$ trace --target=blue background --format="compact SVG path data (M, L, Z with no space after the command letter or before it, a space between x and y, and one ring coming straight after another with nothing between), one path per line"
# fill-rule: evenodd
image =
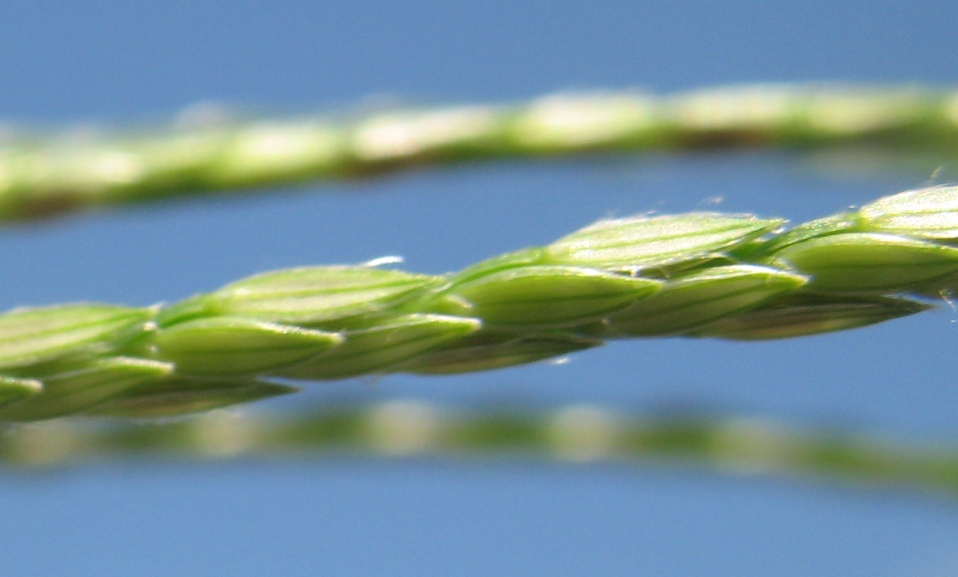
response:
M958 512L952 503L900 492L862 491L806 483L663 469L462 463L307 461L291 463L116 464L41 475L0 476L0 575L510 575L953 575L958 569ZM744 82L830 80L956 84L956 3L857 1L485 2L125 2L9 0L0 9L0 115L14 122L47 124L164 119L189 103L212 101L260 111L352 110L398 103L452 103L525 99L556 90L647 88L664 92L709 85ZM650 158L552 164L479 166L225 200L209 199L81 216L37 226L0 229L0 308L78 300L144 304L175 300L263 270L305 264L357 262L393 253L405 256L407 269L440 273L510 249L544 243L603 216L695 210L715 195L725 198L719 209L805 220L935 180L929 172L823 170L806 161L773 154L747 153L689 158ZM904 437L955 439L958 396L952 369L958 331L956 312L942 310L854 332L772 343L660 340L620 343L577 355L571 362L457 377L391 377L312 386L301 395L264 404L279 410L345 395L358 399L419 398L461 404L512 399L548 403L589 402L646 409L689 403L737 414L869 428Z

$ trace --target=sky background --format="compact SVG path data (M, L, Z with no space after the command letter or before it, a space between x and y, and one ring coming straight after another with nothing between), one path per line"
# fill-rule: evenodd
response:
M954 504L901 492L859 491L807 483L664 469L468 463L303 460L291 463L125 463L36 475L0 474L0 574L36 576L297 575L651 575L664 576L801 575L943 576L958 573L958 510ZM954 85L958 76L954 30L958 9L954 2L850 1L486 2L143 2L6 0L0 12L0 118L46 125L163 120L189 104L214 102L258 112L350 111L387 105L514 101L562 90L643 88L663 92L728 83L827 80ZM370 183L334 184L231 200L211 199L80 216L33 227L11 226L0 231L1 309L87 299L136 305L176 300L257 272L296 265L358 262L398 253L410 270L441 274L504 251L546 243L603 216L698 210L713 196L725 198L719 208L803 221L935 180L929 171L820 171L805 160L747 152L692 158L643 158L533 165L490 165L404 175ZM898 436L955 440L958 396L953 369L958 314L946 309L859 331L772 343L660 340L619 343L573 356L572 362L450 377L394 376L312 386L300 395L263 404L278 410L345 396L355 399L415 398L462 404L517 400L556 405L585 402L645 409L693 405L733 414L867 428Z

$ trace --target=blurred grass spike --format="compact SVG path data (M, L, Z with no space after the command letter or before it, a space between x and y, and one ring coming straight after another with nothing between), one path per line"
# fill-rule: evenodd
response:
M242 403L291 391L269 378L315 381L394 373L446 374L495 369L557 357L600 345L607 340L657 336L711 337L745 340L790 338L865 326L928 310L927 298L950 294L958 283L958 187L938 187L886 197L861 208L783 230L785 220L713 213L649 216L601 221L544 246L528 248L482 261L455 274L425 275L363 265L296 268L259 274L177 303L147 308L81 304L14 310L0 316L0 421L33 421L70 415L167 416Z
M820 422L812 429L766 418L745 418L699 412L691 413L639 414L616 408L584 405L550 408L520 404L463 409L405 400L355 405L333 403L311 409L271 413L215 411L195 418L128 423L57 422L0 430L0 463L9 467L34 468L108 462L120 458L173 458L183 460L234 459L283 460L291 458L361 458L500 459L505 456L569 465L608 464L646 468L679 464L725 474L808 480L857 488L909 490L951 499L958 495L958 454L937 444L894 442L885 436L846 428L823 430ZM232 402L245 402L290 390L279 385L203 380L172 381L162 391L151 385L140 389L136 395L101 406L95 413L144 419L168 415L170 410L200 410Z
M936 88L827 84L768 84L712 88L663 96L631 92L607 92L549 95L528 102L380 112L344 120L314 116L293 118L221 119L216 122L175 124L168 129L91 132L88 126L52 134L26 130L13 131L0 146L0 221L39 218L93 208L215 192L257 189L265 193L281 186L334 179L371 177L398 170L498 160L527 160L576 155L682 152L767 148L796 150L877 149L918 156L930 153L958 155L958 115L954 115L955 90Z

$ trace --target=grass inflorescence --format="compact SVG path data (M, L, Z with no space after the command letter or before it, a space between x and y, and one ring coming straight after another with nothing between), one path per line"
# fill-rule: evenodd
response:
M16 310L0 315L0 421L36 421L74 414L137 417L168 416L250 401L294 390L274 380L317 381L396 372L446 374L486 370L533 362L601 345L608 340L647 337L708 337L747 340L795 337L864 326L920 312L933 306L927 300L949 294L958 283L958 187L933 187L886 197L854 211L785 229L785 220L722 213L646 216L601 221L546 245L500 256L447 275L424 275L366 265L293 268L257 275L171 305L140 308L86 303Z
M549 95L527 102L378 111L361 115L320 115L280 118L231 117L221 111L210 118L188 110L169 127L135 130L91 130L89 125L53 132L10 129L0 141L0 220L21 220L154 199L243 190L271 191L282 185L369 177L400 170L496 160L535 159L620 153L631 154L749 149L892 151L900 164L909 155L919 158L929 152L955 154L958 140L958 95L953 89L822 84L773 84L721 87L662 96L636 92L608 92Z

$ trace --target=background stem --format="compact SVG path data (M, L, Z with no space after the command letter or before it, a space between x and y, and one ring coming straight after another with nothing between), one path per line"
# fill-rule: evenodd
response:
M757 149L815 150L842 147L866 147L901 152L958 151L958 96L954 91L928 88L798 84L723 87L664 96L627 92L553 95L514 105L477 105L388 111L351 117L317 116L247 119L189 112L166 128L99 132L86 127L50 133L14 129L0 145L0 221L38 218L88 208L178 196L283 186L340 179L367 178L406 169L421 169L485 161L524 160L574 156Z

